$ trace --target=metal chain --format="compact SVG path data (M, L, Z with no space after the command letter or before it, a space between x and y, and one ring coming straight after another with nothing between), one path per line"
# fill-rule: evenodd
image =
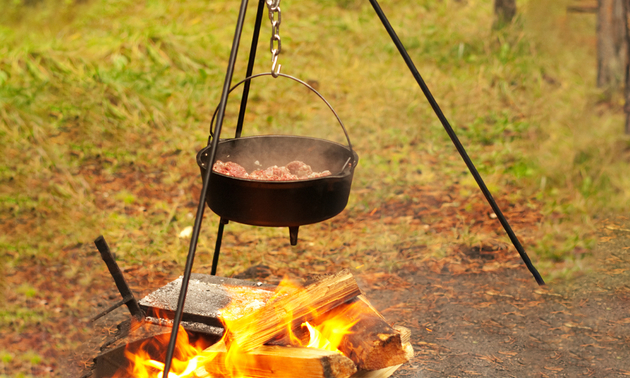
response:
M271 22L272 29L270 45L270 49L272 56L272 64L271 75L275 78L279 75L281 67L278 63L278 57L281 52L281 39L279 34L281 19L280 0L265 0L269 10L269 18Z

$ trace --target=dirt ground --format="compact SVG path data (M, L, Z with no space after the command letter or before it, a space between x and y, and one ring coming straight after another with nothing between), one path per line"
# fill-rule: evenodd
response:
M562 284L539 287L524 267L491 272L466 275L452 275L445 269L443 275L421 267L416 270L400 270L395 277L397 289L391 290L386 283L372 282L365 285L367 296L390 320L411 328L415 358L396 372L394 377L574 377L578 376L611 377L630 376L630 222L621 220L613 225L605 224L601 226L599 242L591 262L591 271L582 277Z

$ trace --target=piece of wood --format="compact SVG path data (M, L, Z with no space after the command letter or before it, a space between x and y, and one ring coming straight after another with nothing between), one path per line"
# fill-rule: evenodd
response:
M397 326L393 326L393 329L401 335L401 341L404 345L411 342L411 331L407 328L402 326L396 325Z
M352 376L357 370L355 365L350 359L339 353L320 349L263 345L246 353L239 354L234 361L238 373L226 366L226 348L224 342L220 342L207 349L202 354L214 357L195 370L195 374L200 378L223 376L245 376L255 378L347 378Z
M277 295L260 308L235 320L226 321L227 333L226 341L229 345L236 344L242 353L261 346L266 342L283 333L290 327L296 329L302 322L312 320L315 315L324 313L361 294L360 290L352 274L347 270L343 270L337 274L327 277L304 288L287 292L285 295Z
M361 370L354 374L351 378L386 378L392 375L402 364L396 365L377 370L369 371Z
M356 322L350 329L350 333L343 337L338 349L351 359L361 370L378 370L407 362L413 355L413 348L409 348L410 330L400 327L400 332L388 324L383 317L369 302L365 297L360 296L352 301L343 304L315 319L312 323L319 325L329 321L338 320L345 324Z

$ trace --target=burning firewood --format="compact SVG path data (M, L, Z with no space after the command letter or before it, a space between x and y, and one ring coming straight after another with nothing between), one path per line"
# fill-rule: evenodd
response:
M327 277L300 290L290 290L271 299L262 307L246 315L234 320L227 321L227 336L226 341L229 346L235 344L241 352L247 352L259 347L276 336L285 332L291 328L298 327L302 322L311 320L317 314L321 314L361 294L360 290L352 274L346 269L337 274Z
M354 324L349 331L341 340L338 349L355 362L360 370L377 370L407 362L410 358L409 351L413 357L413 350L409 342L410 333L408 329L402 327L394 328L387 323L384 318L367 300L364 296L360 296L343 304L317 318L312 322L316 325L335 319L337 323Z
M262 346L245 353L240 353L234 357L229 356L224 343L220 342L204 351L204 354L217 354L210 362L194 371L196 375L201 378L223 376L232 376L238 370L236 375L257 378L293 378L298 375L304 378L349 378L356 372L356 366L351 360L340 353L319 349L281 346ZM235 359L226 363L231 358Z
M370 371L362 370L357 372L350 378L386 378L392 375L402 364L396 365L377 370Z

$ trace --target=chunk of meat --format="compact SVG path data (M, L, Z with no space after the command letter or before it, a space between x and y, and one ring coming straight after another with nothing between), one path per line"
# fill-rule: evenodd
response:
M241 178L245 178L254 180L275 181L290 181L304 179L316 178L328 176L332 173L327 170L320 172L313 172L310 166L300 161L295 161L291 162L285 166L279 167L275 165L262 170L256 170L248 174L244 167L234 162L224 162L217 160L213 167L213 171L226 175Z
M213 171L226 175L236 177L243 178L247 178L248 174L244 167L236 163L232 162L224 162L218 159L213 166Z
M272 181L287 181L298 180L298 176L291 173L288 168L284 166L280 167L275 165L262 170L257 170L252 172L249 176L250 179Z
M324 177L332 174L328 169L321 172L313 172L311 166L304 163L300 161L292 161L286 165L286 166L290 172L298 177L298 179L304 179Z
M292 161L286 165L286 168L293 174L300 178L303 178L307 177L313 173L311 167L303 162L299 161Z

